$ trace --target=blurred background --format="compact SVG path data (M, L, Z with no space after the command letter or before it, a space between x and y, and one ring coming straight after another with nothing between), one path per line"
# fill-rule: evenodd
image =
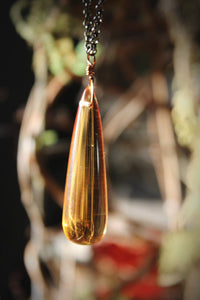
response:
M107 0L104 4L104 16L100 37L96 66L95 89L102 118L107 169L109 209L108 230L102 241L93 246L78 246L66 240L61 227L62 203L70 141L78 103L88 80L85 75L86 61L83 26L82 4L80 0L24 0L12 1L8 0L1 7L1 37L0 108L1 168L1 234L0 259L1 265L0 300L18 299L115 300L145 300L200 300L200 279L200 186L199 179L200 161L199 90L200 62L199 47L200 39L199 0L143 0L134 2L130 0Z

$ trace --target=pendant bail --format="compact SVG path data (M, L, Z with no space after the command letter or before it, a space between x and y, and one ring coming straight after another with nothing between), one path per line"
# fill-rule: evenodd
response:
M87 54L87 62L88 64L86 69L86 73L89 77L89 81L90 80L94 81L95 67L96 61L95 56L90 56L92 55Z

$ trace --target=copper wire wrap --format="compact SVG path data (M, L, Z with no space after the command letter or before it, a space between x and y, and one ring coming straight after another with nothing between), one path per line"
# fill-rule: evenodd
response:
M93 61L91 61L91 56L89 55L87 55L87 60L88 64L86 68L86 73L89 77L89 78L93 80L95 72L95 65L96 63L95 56L92 56Z

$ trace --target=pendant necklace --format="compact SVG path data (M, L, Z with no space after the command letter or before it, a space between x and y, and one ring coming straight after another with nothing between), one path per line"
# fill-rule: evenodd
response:
M102 22L103 0L93 1L95 0L83 0L84 10L83 8L84 20L83 24L85 28L85 46L88 64L87 69L87 73L89 80L88 85L83 92L79 105L75 121L71 142L67 171L64 198L62 224L64 233L70 241L83 245L91 245L101 240L105 233L107 220L107 192L106 173L102 129L100 114L97 101L94 90L94 73L96 49L98 41L98 36L100 32L100 26Z

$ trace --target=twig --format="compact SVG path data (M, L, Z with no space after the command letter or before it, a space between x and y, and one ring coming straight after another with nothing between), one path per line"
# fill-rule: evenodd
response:
M103 126L104 132L104 138L106 143L113 143L128 126L136 120L139 115L143 112L148 102L150 93L149 93L149 88L146 81L138 80L132 89L125 94L114 104L105 117Z

